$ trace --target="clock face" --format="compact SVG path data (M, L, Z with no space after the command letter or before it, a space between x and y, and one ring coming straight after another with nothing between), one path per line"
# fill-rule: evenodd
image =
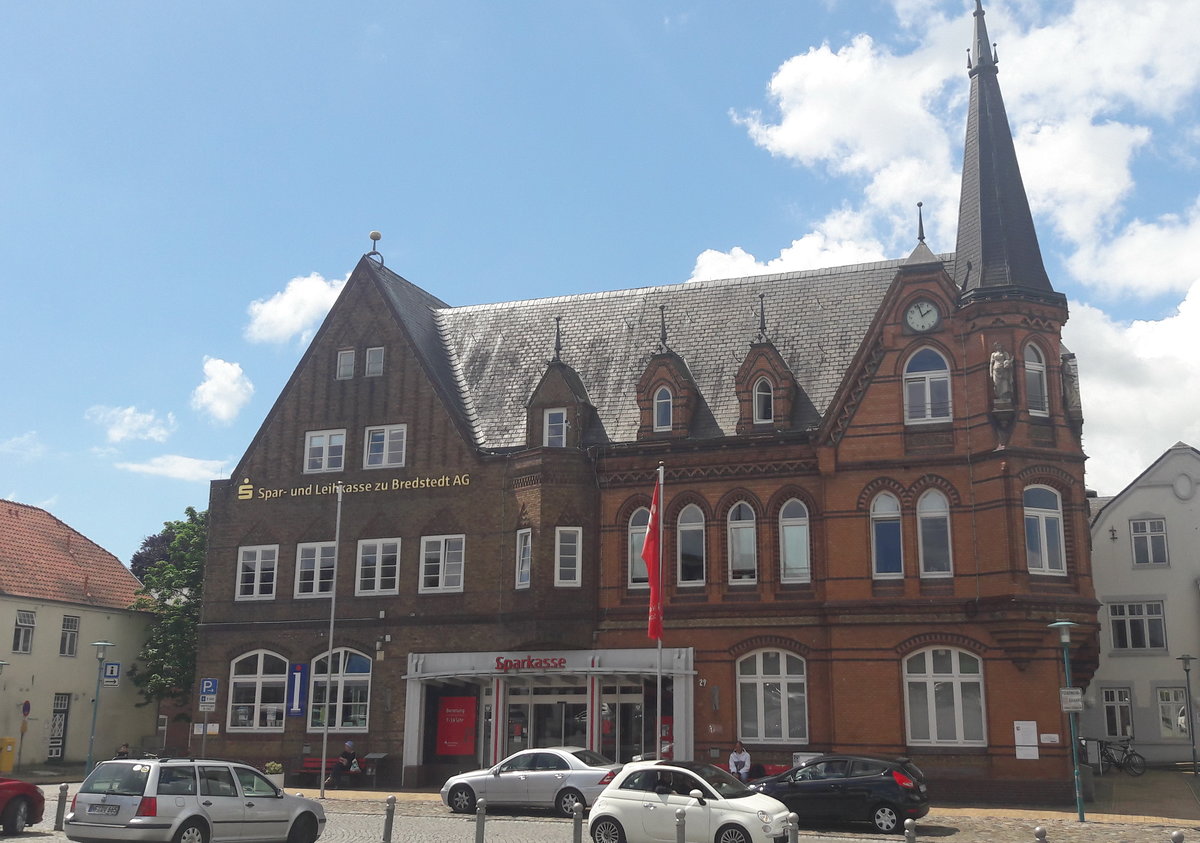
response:
M909 306L905 313L905 322L912 330L920 332L929 331L938 325L940 321L940 313L938 307L930 301L925 299L920 299Z

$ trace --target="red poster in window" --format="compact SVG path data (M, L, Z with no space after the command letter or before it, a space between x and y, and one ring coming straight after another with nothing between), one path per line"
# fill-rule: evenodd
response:
M475 751L476 717L477 700L473 697L442 697L439 701L439 713L436 738L438 755L473 755Z

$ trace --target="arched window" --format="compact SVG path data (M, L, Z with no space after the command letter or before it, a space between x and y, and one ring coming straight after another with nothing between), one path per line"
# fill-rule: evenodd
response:
M964 651L946 648L931 648L912 654L904 660L905 696L909 745L983 746L986 742L982 666L980 658Z
M738 659L737 667L739 731L738 738L745 741L773 743L807 743L807 697L805 660L799 656L779 650L762 650Z
M643 588L648 587L648 572L647 567L641 556L650 518L649 508L641 507L634 512L630 518L628 528L628 587Z
M1047 416L1049 411L1045 360L1041 351L1035 344L1031 343L1024 347L1025 386L1027 406L1031 415Z
M1028 570L1033 573L1065 575L1065 552L1061 500L1058 492L1048 486L1031 486L1024 489L1023 498Z
M811 582L809 514L805 505L799 500L793 498L787 501L781 509L779 518L780 534L781 582Z
M754 388L754 415L753 424L759 424L770 423L774 421L773 385L765 376L757 381Z
M366 732L368 728L369 703L372 665L371 660L361 653L347 648L334 649L331 676L327 656L323 654L311 662L309 731L323 729L328 711L330 718L330 727L340 732L354 731ZM327 688L332 688L331 693L326 694Z
M913 424L947 421L951 418L951 406L949 368L944 358L931 348L924 348L912 356L905 368L904 383L905 422Z
M755 582L757 578L756 555L756 527L754 510L744 501L738 503L730 510L728 518L728 550L730 582Z
M671 431L673 421L673 396L671 390L664 385L655 392L654 403L654 424L653 428L655 432Z
M903 560L900 509L899 501L891 493L880 493L872 502L870 510L874 577L880 579L903 577Z
M283 657L276 653L265 650L257 650L239 657L232 662L229 688L228 731L259 731L282 732L284 728L288 663Z
M678 557L678 584L683 585L696 585L705 583L705 518L699 507L692 503L683 508L678 519L677 535Z
M935 489L931 489L923 494L918 501L917 508L918 531L921 577L947 577L952 575L952 560L950 542L949 506L945 494Z

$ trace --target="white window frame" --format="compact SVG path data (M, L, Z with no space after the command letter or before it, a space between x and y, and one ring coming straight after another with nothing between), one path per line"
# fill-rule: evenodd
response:
M949 422L953 415L953 406L949 364L941 353L932 347L926 346L914 352L906 362L903 381L904 419L906 425L917 425ZM940 367L935 368L925 364L935 356L940 363ZM945 392L944 402L935 396L940 390ZM913 368L920 364L922 368Z
M365 353L365 360L364 377L378 377L383 375L385 347L368 347Z
M531 584L532 550L532 530L527 528L517 531L515 545L515 589L529 589Z
M1167 648L1164 600L1140 600L1108 603L1108 615L1112 651L1126 653L1149 652L1164 652Z
M1102 702L1104 714L1105 732L1105 737L1109 739L1118 739L1133 736L1132 697L1131 688L1127 687L1102 688Z
M1165 520L1161 518L1130 519L1130 534L1132 558L1135 569L1169 564L1168 545Z
M1060 576L1066 576L1066 560L1064 526L1061 494L1051 487L1043 485L1030 485L1023 490L1023 506L1028 570L1032 573ZM1030 502L1031 495L1042 496L1041 492L1049 492L1053 497L1056 505L1052 508ZM1037 547L1031 546L1036 539Z
M392 538L362 539L357 542L357 555L355 589L355 595L393 595L399 593L399 579L402 538ZM368 567L367 560L373 560Z
M407 424L394 424L366 427L364 435L363 469L399 468L405 466L407 442Z
M1049 415L1049 395L1047 385L1047 374L1044 353L1035 343L1027 343L1024 348L1025 390L1026 405L1031 416L1045 417Z
M550 408L543 411L543 447L566 448L568 423L566 408L559 407L557 408Z
M12 652L17 653L28 654L32 652L32 640L36 624L36 613L31 610L17 610L12 646Z
M425 594L442 593L460 593L464 591L465 571L465 534L422 537L419 593Z
M229 690L227 706L227 732L260 732L283 733L286 716L287 696L287 685L289 677L289 664L283 656L273 651L259 649L242 654L231 661L229 673ZM237 673L238 665L254 658L253 673ZM250 699L239 699L245 690L252 690ZM247 709L248 718L244 720L240 715L243 708Z
M727 518L727 547L730 584L757 584L757 522L754 509L745 501L739 501L730 508ZM744 545L748 540L750 553L745 553Z
M791 498L781 507L779 518L780 542L780 581L784 583L804 583L811 582L811 537L809 511L807 505L797 498ZM794 549L800 558L792 559ZM788 541L794 535L798 537L795 541ZM803 515L796 514L797 506Z
M774 406L774 386L770 379L764 376L759 378L754 385L752 401L753 409L753 424L759 424L773 423L775 419Z
M337 352L336 360L335 379L342 380L353 379L355 370L355 349L342 349Z
M804 658L791 652L775 649L754 651L737 660L735 668L737 691L738 740L760 744L807 744L809 739L808 720L807 666ZM794 700L798 711L788 704Z
M957 747L987 745L987 714L983 660L973 653L949 647L929 647L910 654L903 659L905 718L908 745ZM949 727L950 733L938 732Z
M1188 726L1186 690L1184 686L1166 686L1155 689L1159 715L1160 736L1169 739L1188 739Z
M948 578L953 576L953 555L949 499L938 489L929 489L918 498L917 507L918 540L921 578ZM927 547L927 542L935 535L945 543L945 560L934 559L934 550Z
M653 428L654 432L666 432L671 430L673 426L673 394L669 387L663 385L654 393L653 408L654 417Z
M62 621L59 656L73 657L77 655L81 620L81 616L71 615L64 615Z
M336 707L336 715L329 728L339 733L366 733L369 729L370 703L373 669L372 659L364 653L350 648L333 648L333 669L330 674L326 661L328 653L320 653L310 663L307 724L307 732L324 732L324 718L329 705L326 691L330 683L335 690L332 705ZM347 701L347 691L354 691L352 700ZM348 665L356 669L347 670ZM365 666L366 670L357 669Z
M303 473L325 473L342 471L345 463L346 429L330 429L306 432Z
M337 564L336 555L337 544L331 542L297 543L295 569L294 596L298 599L326 598L332 595Z
M681 587L696 587L705 585L707 577L706 538L706 525L703 511L696 504L689 504L681 510L676 522L677 526L677 584ZM683 570L685 542L693 542L696 534L699 538L700 560L701 573L699 578L685 579Z
M555 538L555 587L581 587L582 569L582 527L557 527ZM569 541L563 540L569 537Z
M627 578L627 588L632 589L648 589L649 583L647 566L641 555L649 523L650 513L648 507L640 507L631 514L627 528L627 547L628 555Z
M275 600L278 575L278 545L261 545L238 547L235 589L235 601Z
M872 562L873 579L902 579L904 575L904 558L902 512L899 499L891 492L881 492L872 499L870 510L870 519ZM883 558L881 539L886 537L880 532L886 528L889 534L893 525L895 529L896 553L898 557L898 570L881 570L881 562L892 560ZM891 505L884 511L883 505L885 501Z

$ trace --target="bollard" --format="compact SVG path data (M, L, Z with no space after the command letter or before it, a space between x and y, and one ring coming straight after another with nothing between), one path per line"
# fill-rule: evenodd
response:
M572 806L573 822L573 843L582 843L583 835L583 819L584 807L581 799Z
M486 818L486 799L481 797L477 800L476 815L475 843L484 843L484 837Z
M676 843L685 843L685 812L683 808L678 808L675 813Z
M1171 837L1172 843L1183 843L1184 839L1184 835L1182 831L1176 831L1172 832Z
M798 843L799 837L799 819L798 814L794 812L790 812L786 817L785 826L787 830L787 835L788 843Z
M54 828L57 831L62 831L64 827L64 820L67 802L68 784L62 783L59 787L59 795Z
M904 820L904 836L906 843L915 843L916 839L916 821L911 818Z
M393 825L396 803L396 799L395 795L389 795L386 800L386 807L382 843L391 843Z
M1037 825L1034 830L1034 837L1041 843L1046 843L1047 837L1047 832L1045 828Z

